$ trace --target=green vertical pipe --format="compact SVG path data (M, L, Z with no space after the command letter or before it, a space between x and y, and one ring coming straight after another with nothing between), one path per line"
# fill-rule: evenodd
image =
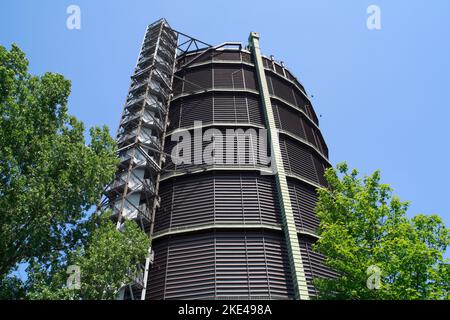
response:
M264 69L263 62L259 45L259 35L255 32L251 32L249 38L249 45L254 57L261 98L272 148L272 166L279 195L282 216L283 230L285 236L288 249L290 267L296 299L305 300L309 300L309 294L303 265L295 222L289 194L288 186L281 153L279 139L274 117Z

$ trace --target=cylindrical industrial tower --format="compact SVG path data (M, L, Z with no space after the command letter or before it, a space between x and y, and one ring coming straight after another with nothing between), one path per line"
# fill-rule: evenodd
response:
M317 238L318 220L315 215L316 188L326 184L323 176L325 168L329 166L327 147L318 126L318 120L303 86L282 64L260 55L257 34L252 32L247 50L234 42L178 55L173 85L173 95L169 109L169 126L166 133L165 153L173 155L181 137L200 135L201 143L191 142L189 148L174 154L191 158L191 163L176 164L176 158L168 157L162 173L159 191L161 205L156 212L154 233L152 238L155 257L148 279L146 299L307 299L316 294L312 281L313 276L330 277L333 273L323 266L323 257L312 250L311 246ZM272 157L270 166L253 157L256 153L246 152L238 142L239 138L234 141L234 161L196 162L195 156L201 154L212 143L225 145L225 138L229 130L267 129ZM257 151L261 137L249 134L246 141L252 150Z
M311 281L315 277L330 277L334 275L323 263L323 257L311 249L317 238L318 220L314 213L317 187L326 185L323 175L328 165L328 150L318 126L318 120L303 86L282 64L261 55L258 34L251 32L248 46L244 49L240 43L228 43L212 46L170 28L166 20L162 19L148 26L119 127L118 144L121 161L115 181L105 189L106 203L111 209L119 228L124 219L135 219L149 235L152 243L141 278L122 288L120 297L128 299L308 299L317 294Z

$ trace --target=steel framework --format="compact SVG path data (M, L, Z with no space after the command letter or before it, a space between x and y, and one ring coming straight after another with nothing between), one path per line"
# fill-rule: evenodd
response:
M161 19L147 27L128 93L117 133L117 142L120 161L114 181L106 187L104 194L105 198L102 205L109 207L112 211L112 218L117 224L118 230L122 228L124 220L135 220L151 237L153 230L154 213L159 205L158 192L161 168L165 160L163 152L165 133L168 122L168 107L170 102L177 47L178 36L170 27L165 19ZM148 270L153 258L151 246L144 265L138 267L130 273L131 283L125 284L118 293L122 298L135 298L141 289L141 297L145 295Z
M117 229L121 231L124 220L134 220L152 239L155 213L160 204L158 192L162 167L168 155L164 153L164 145L166 130L168 123L168 110L172 93L172 85L174 74L176 58L189 52L207 49L212 46L171 28L165 19L160 19L147 27L129 89L116 136L120 162L114 181L105 188L104 197L99 207L112 209L111 217L117 224ZM119 292L119 299L135 299L137 294L141 289L141 299L145 299L148 273L154 258L154 254L150 246L145 264L137 266L136 270L129 271L131 282L123 285Z

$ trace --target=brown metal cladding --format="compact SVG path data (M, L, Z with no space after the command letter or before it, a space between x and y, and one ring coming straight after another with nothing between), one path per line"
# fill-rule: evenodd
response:
M252 93L240 92L210 92L177 99L171 104L169 117L170 121L169 130L194 126L194 121L202 121L203 124L210 124L214 122L227 122L231 124L236 123L247 123L262 126L264 125L260 101L258 95Z
M328 164L311 148L288 136L280 135L280 145L284 164L286 171L290 172L310 181L314 183L326 186L325 182L322 177L323 177L324 169Z
M182 92L187 94L201 90L208 89L212 88L212 69L210 65L206 65L208 66L203 66L190 70L184 76L185 81L183 83L183 90Z
M262 164L249 162L258 151L258 140L251 139L253 152L244 153L235 146L234 165L220 164L220 171L213 165L182 164L176 166L169 156L165 164L159 192L160 206L156 213L153 245L155 260L149 274L147 299L293 299L294 295L290 272L286 245L282 231L280 207L274 175L261 175L260 169L268 168ZM189 66L176 71L173 86L174 97L171 103L169 113L170 124L165 144L165 152L170 154L176 145L176 141L171 141L174 130L189 130L192 134L194 121L202 121L205 130L213 127L223 133L228 129L240 128L244 130L265 127L264 117L251 53L243 50L214 50L193 61L201 52L178 57L178 67L192 60ZM319 221L314 212L317 185L327 185L322 175L327 164L328 150L320 132L316 115L304 93L303 87L290 72L274 61L263 58L277 127L281 131L280 140L283 160L288 177L288 186L296 225L299 235L303 232L316 233ZM311 282L314 276L333 276L332 272L323 266L323 258L311 249L314 239L300 236L301 253L310 294L317 294ZM245 160L245 164L237 164L238 154ZM192 146L191 155L193 160L195 150ZM202 143L202 150L210 142Z
M238 139L234 138L234 148L233 157L225 151L229 143L226 138L221 139L223 148L223 160L213 163L226 168L248 168L265 167L259 156L259 138L258 131L253 128L241 128L237 125L230 124L228 128L219 127L214 129L224 138L227 133L230 137L232 135L226 131L231 131L235 133L239 130L244 134ZM166 137L165 150L166 153L171 154L175 149L175 155L180 158L184 156L188 159L190 159L189 163L183 163L179 164L170 157L167 160L164 170L169 173L175 170L183 171L200 167L205 168L212 166L213 164L204 163L200 165L196 163L195 155L204 151L207 146L212 144L212 140L208 141L203 140L201 146L201 150L198 146L191 143L190 148L181 149L177 149L178 141L172 141L172 136ZM220 140L213 138L215 145L219 146ZM193 138L194 130L188 130ZM204 132L210 129L209 127L202 130ZM183 152L190 152L190 157L186 154Z
M173 87L175 98L182 93L185 94L189 94L208 89L228 89L232 91L234 89L248 89L254 91L257 89L257 82L254 70L250 67L244 64L231 65L227 64L223 65L219 63L215 63L206 65L202 64L194 66L184 70L181 70L176 73L177 77L174 81Z
M191 177L187 176L163 181L160 188L161 206L157 213L155 221L155 232L176 230L181 227L230 223L236 224L263 223L280 226L281 221L280 210L273 176L262 176L256 173L211 172Z
M148 294L147 299L293 299L293 292L288 263L284 257L287 255L287 249L281 232L262 230L240 230L213 230L170 237L156 241L153 248L155 252L155 261L149 281L156 284Z
M317 200L317 195L315 189L309 185L298 181L294 179L288 179L288 185L294 216L296 226L299 231L305 231L309 232L316 233L319 226L319 220L316 215L314 211Z
M337 276L337 273L333 271L325 265L325 256L313 250L313 245L316 239L306 236L300 236L299 239L300 246L303 263L304 264L305 274L308 286L308 290L311 296L316 296L318 292L314 286L313 279L317 277L324 278L333 278Z

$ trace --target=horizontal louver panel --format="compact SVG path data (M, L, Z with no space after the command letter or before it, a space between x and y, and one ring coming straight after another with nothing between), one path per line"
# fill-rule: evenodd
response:
M266 223L277 225L281 223L279 203L273 177L267 177L256 174L232 173L228 174L211 173L190 177L184 177L162 181L160 187L161 207L156 211L155 232L174 230L184 227L213 223L231 223L235 224Z
M305 105L306 111L306 112L309 116L311 120L312 119L313 122L318 125L318 119L316 114L314 110L311 106L312 105L307 104Z
M305 272L306 282L307 280L309 294L316 297L318 293L313 284L313 280L316 278L334 278L338 274L325 265L325 257L321 254L317 252L312 249L314 241L308 237L300 237L299 240L301 252L302 259Z
M317 173L319 181L319 183L323 186L327 186L327 182L324 176L325 170L327 166L317 157L314 157L314 163Z
M296 174L309 180L317 183L318 181L317 175L315 169L312 156L309 150L302 146L298 143L289 138L285 138L280 135L280 143L285 148L282 148L283 152L282 153L284 164L288 171L290 171Z
M290 103L295 104L294 92L290 83L284 80L284 81L275 76L273 76L269 73L266 72L266 76L271 79L272 86L273 90L273 94L280 98L285 100L289 102Z
M241 56L239 51L227 51L223 50L225 51L218 51L214 52L213 60L216 61L241 61Z
M322 154L328 157L328 149L320 132L317 128L312 125L310 121L300 112L296 110L291 107L272 99L272 106L275 118L276 127L289 132L301 138L306 140L316 147Z
M211 95L204 95L199 95L194 98L188 99L184 99L181 103L181 112L180 127L190 127L194 125L194 121L201 121L205 123L210 123L213 119L213 110L212 108L213 104L213 100Z
M319 220L315 213L315 208L317 201L317 194L313 187L302 184L294 180L289 180L288 182L290 198L295 220L296 226L298 230L308 231L311 232L316 233L319 226Z
M214 97L214 122L227 122L234 123L238 121L237 113L237 109L240 109L240 114L245 116L238 118L244 122L248 122L248 115L245 97L243 102L238 96L237 98L235 94L229 93L231 94L226 93L224 94L216 94Z
M257 83L255 71L248 67L236 66L232 66L216 64L213 68L210 66L205 66L190 68L184 71L184 81L179 79L174 80L174 90L177 94L183 84L184 86L183 93L195 92L204 89L209 89L213 87L212 84L214 84L214 88L221 89L243 89L245 88L253 90L257 90ZM177 75L181 77L181 74Z
M193 92L201 91L203 90L212 88L212 70L210 65L205 67L187 69L184 78L185 79L183 89L183 93L187 94Z
M242 231L220 231L199 233L158 240L154 240L155 262L150 270L149 285L146 296L155 299L237 299L270 298L293 299L293 293L285 243L281 234L276 232L244 230ZM158 285L154 287L152 281L156 281L159 276ZM165 268L166 272L162 275L161 267Z
M307 114L306 111L306 106L308 103L306 99L303 95L303 94L297 91L295 91L294 94L296 102L295 105L299 108L304 112Z
M177 99L171 103L169 117L170 125L169 130L180 128L191 127L194 125L194 121L200 121L204 124L209 124L212 122L228 123L232 124L241 123L248 123L260 126L264 126L263 113L261 104L258 96L251 94L239 92L217 92L213 93L208 93Z
M264 141L259 141L260 134L258 129L252 128L222 128L210 129L206 128L202 131L212 135L207 138L204 134L201 143L195 144L194 130L189 130L190 140L183 144L183 138L175 135L169 135L166 140L165 145L165 153L171 155L167 160L164 166L164 170L185 170L191 168L199 167L199 165L207 166L215 164L225 166L251 168L268 165L267 160L263 158L263 154L270 154L270 149L266 146ZM172 139L179 139L180 142L172 141ZM173 161L172 156L179 160ZM213 150L216 153L214 158ZM178 163L175 167L174 162Z
M305 130L306 136L307 141L311 143L313 145L317 147L317 144L315 139L314 132L312 127L308 122L304 121L303 125Z
M270 59L264 58L263 59L263 66L266 68L273 70L273 63Z
M276 121L276 127L285 130L303 139L306 139L302 117L299 112L297 112L290 107L286 107L282 105L272 101L272 105Z
M284 165L286 170L298 175L311 181L326 186L326 182L324 178L324 169L328 166L314 151L307 147L302 145L301 143L287 136L280 135L280 147Z
M244 72L245 85L246 89L255 90L257 90L257 79L256 74L253 69L246 67L245 66L243 70Z
M245 52L241 52L242 57L242 61L245 62L249 63L253 63L253 58L251 54Z
M284 77L284 75L283 68L276 63L275 64L275 69L276 73Z
M212 52L208 51L200 51L202 52L194 53L190 54L181 58L178 58L177 63L177 67L179 68L184 65L190 63L200 63L204 62L211 61L212 57Z
M168 251L168 247L163 245L159 245L156 243L152 249L155 253L154 260L153 264L148 276L148 280L149 288L146 292L146 300L159 300L164 299L166 276L167 259Z
M247 102L249 115L249 119L250 123L257 124L262 126L265 127L264 116L262 109L261 103L259 97L260 96L249 96L251 95L247 96Z
M317 140L319 150L327 157L328 157L328 148L320 131L316 130L315 132L316 142Z
M242 89L244 88L244 84L243 71L241 67L227 66L216 65L214 68L214 88L231 88Z
M177 100L177 101L171 103L170 107L169 118L169 123L168 130L170 131L172 130L180 127L181 113L181 100Z
M183 81L181 79L175 78L173 79L172 90L174 95L176 96L181 94L183 89Z

